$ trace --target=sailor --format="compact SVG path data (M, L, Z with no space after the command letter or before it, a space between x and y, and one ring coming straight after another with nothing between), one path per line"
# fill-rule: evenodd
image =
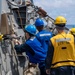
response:
M66 24L66 19L62 16L58 16L55 21L55 25L58 32L58 34L54 36L50 39L48 53L47 52L46 63L46 73L52 75L75 75L75 56L74 41L74 36L70 34L64 32L64 28Z
M38 33L36 35L37 38L41 43L43 47L46 51L47 53L49 41L52 36L53 36L52 32L50 32L46 30L44 30L44 21L42 19L38 18L37 18L35 22L35 25L38 31Z
M74 42L75 40L75 28L71 28L69 32L71 34L74 36Z
M17 40L14 41L16 45L15 46L15 50L18 52L23 53L21 52L26 52L26 53L29 57L30 64L31 63L37 64L38 63L39 64L39 68L43 67L44 69L43 65L46 63L44 62L46 57L46 52L43 48L41 44L37 39L35 36L36 32L36 28L35 25L27 25L26 27L25 25L25 30L26 42L22 43L24 44L19 44L21 43ZM40 74L43 75L45 74Z
M69 32L70 33L75 37L75 28L71 28Z
M38 18L37 18L35 22L35 25L38 31L37 35L36 33L36 38L41 42L42 46L44 49L47 55L49 41L52 36L54 36L51 34L53 33L46 30L44 30L44 21L42 19ZM46 72L44 68L43 67L41 68L42 74L42 75L46 74L45 75L47 74L42 72L45 71Z

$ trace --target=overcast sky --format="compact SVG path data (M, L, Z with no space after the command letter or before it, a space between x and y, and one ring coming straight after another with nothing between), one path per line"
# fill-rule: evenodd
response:
M60 15L63 16L67 19L67 24L75 24L75 0L34 0L34 5L41 7L45 10L47 11L48 15L55 19L56 17Z

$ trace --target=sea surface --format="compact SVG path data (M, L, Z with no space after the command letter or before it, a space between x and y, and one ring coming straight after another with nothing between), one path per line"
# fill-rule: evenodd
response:
M66 25L66 26L68 29L75 28L75 25Z

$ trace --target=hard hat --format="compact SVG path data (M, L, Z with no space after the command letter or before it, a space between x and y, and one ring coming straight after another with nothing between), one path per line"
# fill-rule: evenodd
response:
M35 22L35 26L44 26L44 23L42 19L38 18L37 18Z
M71 34L75 35L75 28L71 28L70 31Z
M4 40L3 39L3 35L1 33L0 37L0 41Z
M36 27L33 25L28 25L26 26L25 27L25 31L29 32L30 34L35 35L36 33Z
M66 24L66 19L62 16L58 16L55 20L54 24L57 25Z

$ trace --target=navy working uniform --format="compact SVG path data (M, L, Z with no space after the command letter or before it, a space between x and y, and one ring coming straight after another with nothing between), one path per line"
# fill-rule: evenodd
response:
M39 63L40 63L44 61L46 56L46 52L42 47L42 46L38 40L37 41L36 37L31 37L30 39L26 40L26 42L20 45L15 45L15 48L17 52L26 52L26 53L29 57L29 61L32 63L36 63L34 64ZM40 64L40 66L41 66L41 65Z
M36 30L34 29L36 29L34 25L28 25L25 27L26 37L29 37L26 41L26 42L20 45L15 45L15 50L18 52L23 53L21 52L26 52L26 53L29 57L29 61L32 63L38 64L37 63L39 64L40 71L42 67L43 71L41 71L41 75L44 75L46 73L45 70L45 64L46 52L43 48L41 44L37 39L35 36L36 32ZM28 33L28 36L27 35ZM30 34L30 37L29 36Z
M37 39L41 42L41 43L43 47L46 51L47 53L49 41L52 36L52 33L45 30L42 30L40 31L36 34Z
M37 18L35 22L35 25L38 31L37 35L36 33L36 38L39 40L42 45L42 46L44 49L46 53L47 56L48 47L50 38L54 35L51 34L53 33L46 30L44 30L44 23L42 19L38 18ZM42 73L42 75L46 75L48 74L45 73L43 74L43 72ZM41 70L42 72L43 70L43 68L42 66ZM45 72L45 68L44 70Z
M74 36L70 34L66 34L63 30L63 29L61 29L62 31L63 32L59 32L58 30L58 34L50 39L48 53L47 52L46 65L46 72L48 73L50 70L50 75L75 75L75 55L74 40ZM62 20L61 21L62 23L63 21L64 18L61 16L57 17ZM62 27L65 28L63 27L63 23L61 26L61 27L59 27L57 28L60 30L59 28L61 28ZM59 19L58 22L60 22L60 21Z
M43 29L44 25L44 23L42 19L38 18L37 18L35 22L35 25L39 32L36 34L37 39L40 41L43 47L46 51L47 53L49 41L52 36L53 36L52 32L50 32L46 30ZM40 29L37 28L38 26L39 28ZM41 29L41 27L42 27L42 28Z

